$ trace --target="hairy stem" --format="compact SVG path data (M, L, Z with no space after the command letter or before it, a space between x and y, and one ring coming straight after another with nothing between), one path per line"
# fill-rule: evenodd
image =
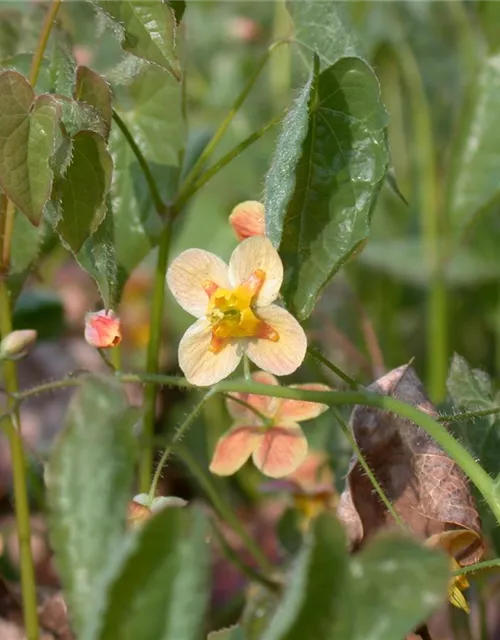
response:
M321 354L318 350L314 348L309 346L307 350L308 355L321 364L325 366L345 382L346 382L351 389L355 390L359 388L358 383L352 378L345 373Z
M149 492L149 497L151 501L156 495L158 482L159 482L163 469L171 453L174 446L181 440L195 419L205 403L212 394L209 390L195 406L183 422L178 428L170 444L166 447L158 464L153 478Z

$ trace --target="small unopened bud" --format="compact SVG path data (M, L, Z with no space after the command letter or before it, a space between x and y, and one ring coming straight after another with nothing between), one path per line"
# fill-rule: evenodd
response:
M246 201L237 205L232 211L229 217L229 220L238 239L240 241L252 236L265 236L265 216L263 204L257 201Z
M189 503L182 498L171 496L159 496L151 500L148 494L143 493L135 496L128 506L128 510L127 519L130 526L136 526L152 517L156 513L166 508L175 508L184 507Z
M97 312L87 314L85 320L85 340L92 346L98 348L111 348L117 346L121 341L122 337L120 320L112 310L102 310Z
M37 330L27 329L29 330L17 330L10 333L4 337L0 344L0 359L4 359L14 360L19 359L25 356L36 341L37 337Z
M133 499L128 505L127 520L130 526L134 527L149 519L153 514L150 508L144 505L140 504Z

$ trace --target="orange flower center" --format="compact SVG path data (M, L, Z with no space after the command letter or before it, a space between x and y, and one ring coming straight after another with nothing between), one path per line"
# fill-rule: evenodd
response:
M227 341L232 338L257 337L275 342L279 340L279 334L271 327L257 316L252 309L252 304L255 297L260 290L265 280L265 272L259 269L253 272L243 283L233 290L221 288L211 281L206 281L203 286L209 298L207 317L212 327L212 338L210 349L214 354L220 352Z

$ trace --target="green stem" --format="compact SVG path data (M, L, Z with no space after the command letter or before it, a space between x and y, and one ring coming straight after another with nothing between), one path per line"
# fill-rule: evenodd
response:
M37 81L44 53L52 28L57 13L62 0L53 0L45 16L44 20L35 52L33 56L29 77L30 84L34 87Z
M494 407L494 408L470 412L465 412L461 413L440 415L437 419L440 422L451 422L456 421L473 419L483 417L500 413L500 407Z
M486 569L497 568L500 570L500 558L496 558L494 559L481 562L458 569L452 573L453 576L462 575L479 572Z
M208 497L213 506L222 518L238 535L248 550L253 556L257 562L263 574L268 575L272 573L274 568L253 538L248 533L240 520L232 510L222 499L210 480L205 474L189 451L178 444L175 448L176 453L186 465L191 473L196 479Z
M186 201L185 194L191 190L208 159L209 159L229 127L234 117L239 110L249 94L274 50L287 40L281 40L272 44L259 63L254 72L241 92L233 104L231 108L215 133L204 149L184 180L180 190L179 198L182 202Z
M273 422L273 419L266 416L258 410L251 404L234 395L224 393L223 396L243 406L254 413L263 423L264 425L271 426ZM247 380L247 378L244 379Z
M351 389L355 390L359 388L359 384L352 378L345 373L321 354L318 350L314 348L309 346L307 349L307 353L314 359L321 364L325 366L329 369L345 382L348 384Z
M186 187L175 200L172 206L175 214L181 211L187 202L213 177L228 164L267 132L271 128L283 118L281 114L274 118L265 125L253 133L221 158L212 166L208 169L197 179Z
M149 375L158 373L159 357L161 346L162 329L165 293L165 283L172 228L172 219L170 215L168 222L161 234L158 251L153 290L153 295L150 326L150 333L147 352L146 371ZM150 486L153 463L153 455L154 447L153 442L157 389L153 383L146 386L144 398L145 411L143 423L143 436L144 446L141 456L139 470L139 486L141 492L147 493Z
M349 442L356 456L378 495L398 526L405 530L407 530L402 520L395 510L382 488L368 464L350 429L337 409L333 409L333 412L345 436Z
M11 454L16 522L20 559L20 566L24 622L27 640L38 640L39 630L38 619L36 586L31 544L31 530L26 472L26 464L21 434L17 426L19 422L18 410L12 397L17 392L18 384L16 367L14 361L4 360L2 364L6 389L10 396L6 402L14 413L5 417L3 428L7 431ZM10 298L6 284L4 280L0 280L0 337L4 337L12 331Z
M204 404L212 394L212 391L208 391L203 397L195 406L183 422L178 428L170 444L166 447L158 464L152 481L149 493L150 500L154 499L156 495L158 482L159 482L163 469L171 453L174 446L181 440L197 416Z
M438 176L431 115L417 60L408 46L402 45L398 48L400 62L404 73L403 78L409 89L413 139L413 152L415 164L417 200L420 214L425 261L431 271L426 313L426 329L427 341L426 354L428 370L428 389L431 397L436 403L444 399L446 392L445 386L448 366L448 343L447 304L444 274L444 254L440 239L440 229Z
M337 391L313 391L280 386L268 385L242 380L226 380L216 384L211 390L215 393L248 393L273 397L321 403L331 406L348 405L361 405L370 406L394 413L417 424L445 450L476 486L500 524L500 503L496 495L493 481L465 448L449 434L442 424L417 408L393 397L376 394L365 390ZM143 383L184 388L195 388L182 377L154 374L132 374L117 372L114 376L123 382ZM40 386L23 393L22 399L40 392ZM17 399L22 394L16 394ZM47 384L44 390L48 390Z
M121 131L127 141L137 160L146 180L156 211L160 216L164 216L166 212L166 206L163 201L160 194L153 175L147 162L139 147L124 122L115 110L113 110L113 119Z

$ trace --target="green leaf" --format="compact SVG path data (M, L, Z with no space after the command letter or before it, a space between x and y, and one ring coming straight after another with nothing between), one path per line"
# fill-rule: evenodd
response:
M94 132L105 140L109 133L109 125L106 123L99 110L93 106L84 102L80 102L64 96L55 96L61 108L61 120L64 126L65 132L70 136L74 136L78 133L88 131Z
M500 406L500 394L495 394L492 382L487 373L470 367L464 358L455 353L453 358L447 382L447 387L456 411L463 412L472 412L493 409ZM500 471L500 414L478 417L473 420L461 420L453 423L461 438L474 456L478 457L483 468L491 475L497 475Z
M111 91L109 86L103 77L86 67L82 66L77 68L76 84L74 96L77 101L85 103L96 109L100 114L105 125L105 138L108 138L111 126L112 112Z
M50 65L51 86L54 93L61 94L67 96L72 96L75 87L76 77L76 62L74 58L68 36L65 32L57 30L56 35L57 40L54 49Z
M55 226L62 239L74 252L78 252L87 238L95 231L105 215L104 199L110 187L113 164L104 140L94 132L84 131L77 134L72 140L72 158L64 176L59 178L55 181L53 197L56 208Z
M293 0L287 2L287 7L294 24L294 40L299 44L303 59L308 63L312 58L311 54L316 53L320 60L321 70L337 62L340 58L353 56L362 57L362 47L355 31L352 27L344 4L340 2L309 0Z
M209 597L209 570L210 558L206 540L208 531L206 519L201 512L176 509L163 509L142 527L133 541L124 548L125 553L123 559L113 561L110 568L111 574L105 582L105 592L100 595L105 608L95 620L89 620L88 627L82 635L83 640L200 640L205 620L205 612Z
M105 308L116 309L120 299L122 289L126 278L120 276L116 253L113 212L111 206L109 197L109 206L104 219L94 234L86 240L80 251L75 256L80 265L94 278L99 289Z
M46 226L43 222L37 227L32 225L27 218L17 210L14 217L14 223L11 244L11 253L8 278L7 283L11 296L11 302L14 303L22 288L26 279L33 268L40 254L42 244L47 230Z
M448 188L448 205L449 221L455 236L459 238L477 215L487 207L500 198L500 184L498 178L500 171L500 133L497 126L497 119L500 108L500 53L484 59L475 77L475 84L472 88L469 101L464 107L460 125L454 138L454 147L450 155L452 159L451 172Z
M53 454L48 471L48 499L50 507L50 534L75 629L81 630L85 621L95 616L100 604L97 589L102 571L122 541L133 474L134 456L134 439L131 429L138 413L129 407L126 396L118 383L109 378L95 377L86 380L71 401L64 430Z
M19 53L0 61L0 68L5 71L10 70L15 71L27 78L29 75L32 63L33 55L28 53ZM53 87L51 77L49 61L44 57L41 62L37 81L35 87L35 91L37 94L44 93L50 93Z
M400 640L439 607L446 597L448 580L448 560L444 554L425 548L400 533L386 534L371 542L364 551L351 558L348 554L343 529L332 515L323 514L315 520L288 578L283 598L270 625L263 635L261 640L301 640L309 637L321 640L336 638L347 640Z
M411 539L395 533L382 536L367 546L365 550L352 558L349 569L350 585L346 590L344 604L331 637L346 640L399 640L428 618L445 601L449 577L449 559L442 553L424 548Z
M0 185L7 195L28 218L35 225L39 224L43 208L49 197L52 188L53 174L49 162L55 150L55 135L58 118L57 104L51 96L43 95L36 98L32 88L26 79L16 72L9 71L0 74Z
M175 79L180 80L180 68L175 52L175 46L176 24L173 10L161 0L92 0L118 27L122 33L122 47L125 51L158 65L167 70Z
M379 83L370 67L359 58L343 58L320 74L316 63L309 93L307 135L300 145L303 133L306 107L303 93L286 119L277 143L275 155L266 180L265 204L267 233L280 252L285 268L285 279L282 293L291 311L301 320L309 316L321 291L340 268L365 241L369 233L372 209L388 168L389 155L386 132L387 114L381 100Z
M328 631L339 615L348 574L348 558L344 533L342 527L332 516L321 516L314 521L311 532L306 536L302 550L297 557L291 572L287 579L287 587L267 630L262 635L262 640L301 640L305 638L325 639L331 637L340 637L344 640L344 636L329 636Z

